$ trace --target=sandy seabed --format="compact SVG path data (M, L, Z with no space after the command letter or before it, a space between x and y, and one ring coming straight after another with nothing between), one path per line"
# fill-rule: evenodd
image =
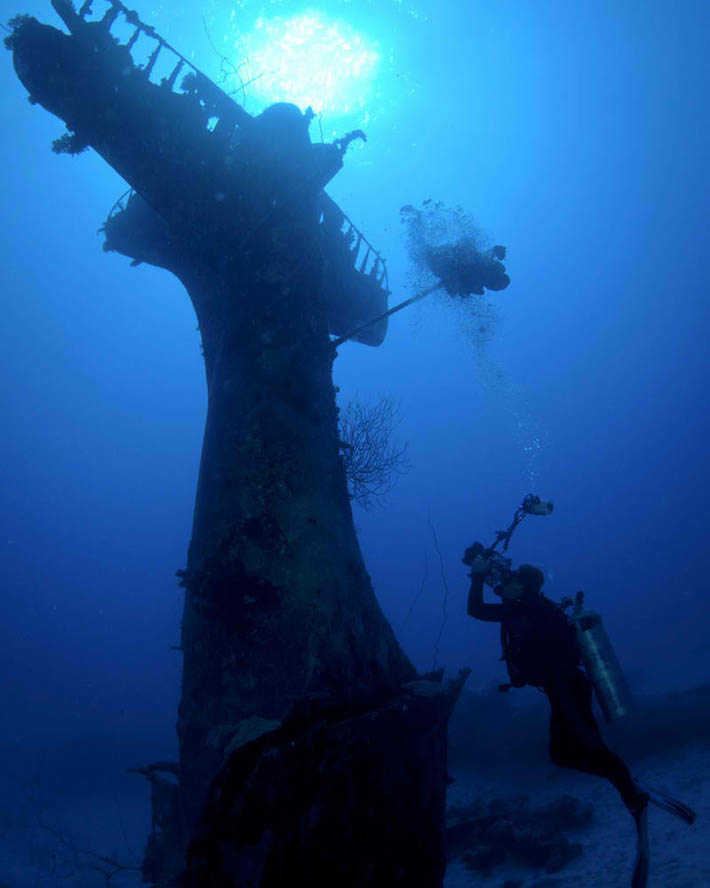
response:
M137 888L142 884L136 868L117 872L107 881L113 867L101 856L137 868L150 823L147 786L139 778L128 778L119 784L99 781L75 795L46 793L38 779L21 782L11 775L14 793L4 792L0 805L0 888L106 888ZM535 773L487 769L485 774L470 770L456 772L449 793L450 805L466 805L480 798L488 800L527 795L532 805L543 804L566 793L594 806L595 818L589 827L567 833L569 840L583 844L583 855L552 876L510 863L499 865L489 878L468 871L460 860L449 864L444 888L502 888L506 881L529 888L620 888L629 886L635 851L635 829L615 790L604 781L551 766ZM697 812L697 822L691 828L660 809L650 808L651 866L649 888L710 888L710 742L704 740L661 755L643 759L632 769L635 775L652 787L682 800ZM24 783L18 804L9 804L9 799L17 794L17 782Z
M636 830L615 789L604 780L551 766L534 776L517 773L514 778L498 769L482 774L469 771L454 774L455 780L449 791L449 804L470 805L477 797L488 799L527 795L532 805L543 804L564 794L571 794L594 807L594 819L590 826L566 833L568 840L583 844L583 854L558 873L549 875L509 863L497 867L489 878L467 871L461 861L450 863L444 888L502 887L507 880L531 888L629 888L635 858ZM649 809L651 860L648 888L710 888L710 742L703 740L657 756L646 758L632 766L633 775L650 787L683 801L698 814L692 827L652 805Z

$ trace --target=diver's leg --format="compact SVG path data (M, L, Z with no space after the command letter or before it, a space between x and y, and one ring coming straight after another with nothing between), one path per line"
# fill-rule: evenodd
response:
M605 744L598 727L592 708L592 686L585 674L577 670L545 688L551 704L550 735L550 757L555 764L606 778L614 785L634 817L648 801L648 795L636 785L625 762Z
M648 788L633 778L627 765L622 758L606 746L599 731L592 709L592 688L587 676L580 673L587 689L582 693L580 681L579 700L584 707L583 720L588 723L587 739L591 741L590 750L592 759L596 761L598 771L614 785L637 822L649 803L667 811L690 825L694 822L696 815L694 811L679 801Z
M674 815L690 826L696 818L695 812L680 801L649 788L635 780L624 760L605 744L601 735L592 710L592 686L585 674L578 672L548 693L552 705L551 728L551 758L555 763L604 777L614 785L637 823L649 803Z
M571 727L565 710L551 700L551 709L549 727L549 756L551 761L558 766L590 773L596 773L595 769L587 766L587 760L586 749L579 742L578 733Z
M634 819L637 831L637 850L631 884L632 888L647 888L650 855L647 820L649 795L636 784L625 762L603 742L592 708L592 687L586 676L582 672L570 677L566 687L549 694L552 706L551 723L551 757L559 763L592 774L604 777L614 785Z
M546 686L545 691L551 704L550 736L551 756L555 763L601 776L607 776L607 771L618 769L608 765L624 765L605 745L598 728L592 709L592 688L586 676L578 670L559 677L554 682ZM607 761L608 756L614 757Z

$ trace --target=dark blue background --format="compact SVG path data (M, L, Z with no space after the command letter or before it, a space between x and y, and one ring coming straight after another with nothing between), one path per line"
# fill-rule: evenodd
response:
M706 2L517 0L416 3L416 16L404 4L355 2L321 7L348 20L379 45L383 56L366 146L353 149L329 192L388 257L394 302L411 294L398 208L430 198L464 206L495 242L508 245L511 287L490 299L500 310L495 339L483 352L466 331L464 313L438 295L396 317L381 349L345 344L334 367L341 400L387 393L401 401L400 439L408 441L412 468L378 511L354 510L367 565L385 611L417 667L431 669L445 593L429 520L436 530L449 589L448 614L437 662L450 668L471 665L474 690L502 677L496 629L465 617L466 574L459 556L474 537L488 541L530 489L556 501L552 518L527 520L516 534L511 553L546 569L548 594L556 598L582 588L601 613L637 691L682 687L708 681L708 343L708 8ZM181 598L173 573L185 564L205 408L205 388L195 319L182 287L166 273L102 252L98 228L125 185L95 154L55 158L49 144L64 128L39 107L31 107L5 53L0 71L4 126L0 292L2 296L1 576L0 667L5 742L20 748L103 731L151 734L170 752L179 690L180 655L168 648L178 642ZM230 4L140 6L141 15L212 75L218 64L203 34L202 14L213 34L229 33ZM56 24L48 1L1 0L2 20L22 10ZM237 26L248 28L261 6L246 2L238 9ZM325 129L344 132L362 121L330 118ZM301 11L302 5L281 2L278 12Z

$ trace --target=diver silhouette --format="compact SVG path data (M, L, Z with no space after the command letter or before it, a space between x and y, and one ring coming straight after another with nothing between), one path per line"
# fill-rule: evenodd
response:
M470 566L471 584L468 599L467 614L483 621L500 623L503 654L511 681L499 687L502 692L512 687L534 686L545 692L550 704L550 729L549 752L553 764L607 778L617 790L636 823L638 838L637 855L631 884L633 888L642 888L647 884L649 859L647 816L649 802L692 824L696 814L682 803L648 789L633 778L625 761L604 743L592 709L592 683L583 669L575 629L561 606L541 594L544 574L535 566L524 564L500 577L494 591L501 599L500 605L483 601L483 585L495 569L495 560L484 552L471 559L463 557Z

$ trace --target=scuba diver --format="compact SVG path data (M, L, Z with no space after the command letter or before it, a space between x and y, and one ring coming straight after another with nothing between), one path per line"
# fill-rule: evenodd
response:
M501 623L501 641L510 681L498 687L503 693L513 687L533 686L545 693L550 703L549 755L554 764L606 778L617 790L636 823L638 838L637 856L632 879L632 888L642 888L647 884L649 861L647 814L649 802L692 824L696 814L682 803L651 790L634 779L626 763L604 743L592 709L592 692L596 691L605 714L609 719L627 711L630 700L622 674L597 614L582 610L583 594L579 593L575 603L567 598L560 605L542 595L544 576L540 569L526 563L513 570L511 561L494 550L501 541L505 550L516 527L527 514L545 515L552 513L552 505L530 494L517 511L508 531L499 531L495 543L487 548L477 542L466 550L463 560L470 568L471 581L467 609L469 615L483 621ZM484 584L492 586L501 603L485 603L483 597ZM571 620L565 613L565 608L574 603L577 607ZM591 644L583 637L589 628L593 639Z
M427 247L423 255L426 263L430 270L442 281L442 285L450 295L466 296L471 294L484 295L484 288L493 291L504 290L510 284L510 278L502 261L506 254L506 248L499 244L486 251L480 250L475 239L468 237L452 243Z

